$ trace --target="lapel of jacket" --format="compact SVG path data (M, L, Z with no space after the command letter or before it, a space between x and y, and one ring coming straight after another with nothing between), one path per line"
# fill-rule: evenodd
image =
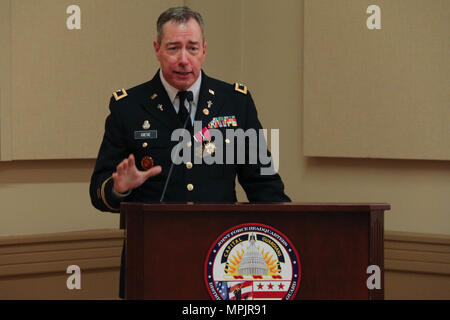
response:
M153 79L149 83L148 92L148 96L141 105L143 108L155 118L162 122L169 128L175 129L179 127L179 122L173 105L160 79L159 69Z
M222 107L225 101L224 97L220 91L213 84L209 77L202 71L202 81L199 95L199 99L195 116L195 121L202 121L202 128L207 127L211 121L218 113Z

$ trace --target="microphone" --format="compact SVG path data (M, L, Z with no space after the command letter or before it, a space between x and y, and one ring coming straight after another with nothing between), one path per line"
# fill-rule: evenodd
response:
M186 129L188 121L191 121L191 117L192 107L191 103L193 102L193 95L192 91L187 91L186 94L186 99L188 102L189 107L188 110L188 116L187 116L184 124L183 129ZM160 199L160 203L163 203L164 198L167 188L169 182L172 174L174 164L173 161L172 161L167 178L166 179L162 194ZM180 145L179 143L176 152L177 155L179 152ZM180 108L184 108L186 106L181 106L180 104Z
M188 108L188 118L187 116L184 124L183 129L186 129L188 121L191 121L191 111L192 107L191 103L193 102L193 92L191 91L187 91L186 94L186 99L188 102L189 107ZM180 106L180 108L183 107L185 106Z

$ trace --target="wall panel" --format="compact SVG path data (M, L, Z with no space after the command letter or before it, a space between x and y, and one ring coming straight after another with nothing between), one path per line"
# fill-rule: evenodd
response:
M11 157L11 114L10 91L11 85L10 81L11 75L11 0L0 1L0 41L1 45L0 56L0 161L5 160L9 160Z
M399 1L335 0L305 0L304 130L304 154L308 156L450 160L450 77L450 38L447 33L450 28L450 2L446 0L425 1L417 0ZM381 29L369 30L365 24L371 14L365 12L372 3L380 6Z
M172 5L182 4L182 1L155 1L137 0L124 2L120 0L83 0L76 2L81 10L81 29L68 30L66 20L72 15L66 13L66 9L73 3L69 1L47 0L48 1L25 0L11 2L11 75L10 106L1 106L12 111L9 120L11 143L11 160L36 159L72 159L96 157L103 132L103 126L111 93L117 89L128 88L148 80L152 77L158 66L153 51L153 41L156 35L156 19L163 10Z
M95 230L19 236L0 237L0 299L117 299L119 290L119 274L121 254L124 235L123 230L113 229ZM72 265L77 265L80 269L80 289L69 290L66 283L71 274L67 274L67 268Z
M123 230L110 229L8 237L0 237L0 299L116 299L118 295L120 259L124 235ZM389 300L396 299L450 299L450 236L395 232L385 232L385 298ZM66 268L74 263L81 268L81 290L68 290L66 286L67 277ZM417 270L417 261L423 265L422 269Z

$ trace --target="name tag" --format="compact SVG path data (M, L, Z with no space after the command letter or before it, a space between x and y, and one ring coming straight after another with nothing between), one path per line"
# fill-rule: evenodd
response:
M134 134L134 138L135 140L150 139L157 139L157 130L148 130L144 131L135 131Z

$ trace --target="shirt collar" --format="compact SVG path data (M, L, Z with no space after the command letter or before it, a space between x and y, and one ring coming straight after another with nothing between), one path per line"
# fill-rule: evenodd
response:
M177 98L177 93L181 90L179 90L172 86L165 80L163 75L161 69L160 69L159 73L161 81L173 105L175 106L175 101ZM202 73L201 71L198 78L191 87L186 90L187 91L192 91L193 93L193 104L196 106L198 103L202 77Z

